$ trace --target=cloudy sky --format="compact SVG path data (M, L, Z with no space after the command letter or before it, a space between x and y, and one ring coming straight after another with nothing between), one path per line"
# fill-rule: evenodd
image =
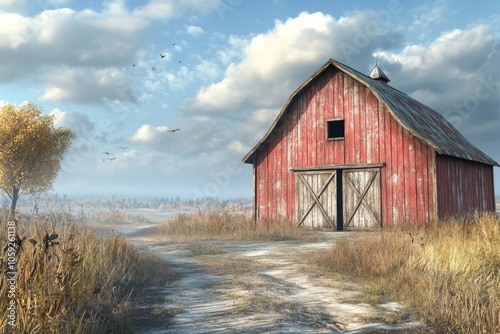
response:
M384 0L380 1L216 0L112 0L108 1L56 0L0 0L0 104L32 101L54 116L56 125L73 129L78 137L65 159L62 172L55 182L53 191L59 194L141 195L195 197L210 196L225 198L236 196L251 197L252 167L239 162L265 133L291 93L331 57L367 74L377 61L391 80L391 85L439 111L474 144L500 162L500 1L421 1ZM496 194L500 192L500 168L495 168Z

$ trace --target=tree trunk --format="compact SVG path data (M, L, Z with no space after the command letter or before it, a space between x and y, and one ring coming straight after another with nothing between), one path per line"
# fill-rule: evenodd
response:
M14 219L17 202L20 189L19 187L13 187L12 190L12 194L10 212L10 219Z

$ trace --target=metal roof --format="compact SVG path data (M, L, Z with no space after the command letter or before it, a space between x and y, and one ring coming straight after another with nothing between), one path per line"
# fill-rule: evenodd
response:
M248 154L241 160L246 163L252 163L255 156L260 147L264 145L278 123L298 95L328 68L334 67L364 85L386 105L387 109L403 128L435 150L437 153L495 166L500 166L497 162L490 158L471 143L450 123L439 113L392 87L369 77L337 61L330 59L296 90L290 97L266 134Z

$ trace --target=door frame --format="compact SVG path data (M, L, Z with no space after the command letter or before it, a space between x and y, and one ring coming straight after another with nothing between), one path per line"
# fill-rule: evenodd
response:
M307 214L302 217L297 216L299 212L298 201L298 185L300 174L310 174L316 172L326 172L330 171L335 173L336 180L337 184L336 203L337 210L336 215L336 219L333 226L339 231L344 230L344 214L343 193L343 184L344 182L342 178L343 170L370 169L379 169L378 174L380 187L380 191L382 191L381 176L381 169L387 165L384 162L382 163L352 164L325 165L301 167L290 167L289 171L296 173L296 192L295 197L296 211L295 215L298 223L299 218L301 221L299 225L301 224ZM307 211L309 213L325 189L321 189L321 193L317 196L312 194L310 195L316 198L309 207ZM380 228L382 225L383 218L382 215L382 210L380 210ZM340 198L337 194L341 194ZM382 202L382 197L379 201ZM361 205L361 202L357 205ZM370 185L371 188L372 181ZM310 189L308 189L309 193ZM382 203L380 203L381 207ZM323 210L322 213L324 215Z

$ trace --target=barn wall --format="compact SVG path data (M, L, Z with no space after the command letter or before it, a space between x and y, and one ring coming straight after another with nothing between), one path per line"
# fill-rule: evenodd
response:
M493 166L482 164L466 160L438 154L436 166L437 171L438 209L439 218L459 217L476 212L492 212L495 210L494 203L494 197Z
M390 114L385 107L369 89L336 69L329 69L322 74L291 103L271 137L258 153L255 162L255 202L258 220L286 217L296 221L296 175L288 168L337 164L358 164L383 162L387 165L381 170L382 216L383 225L422 224L435 218L434 185L434 152L419 140L405 131ZM334 118L345 118L345 140L327 141L326 120Z

